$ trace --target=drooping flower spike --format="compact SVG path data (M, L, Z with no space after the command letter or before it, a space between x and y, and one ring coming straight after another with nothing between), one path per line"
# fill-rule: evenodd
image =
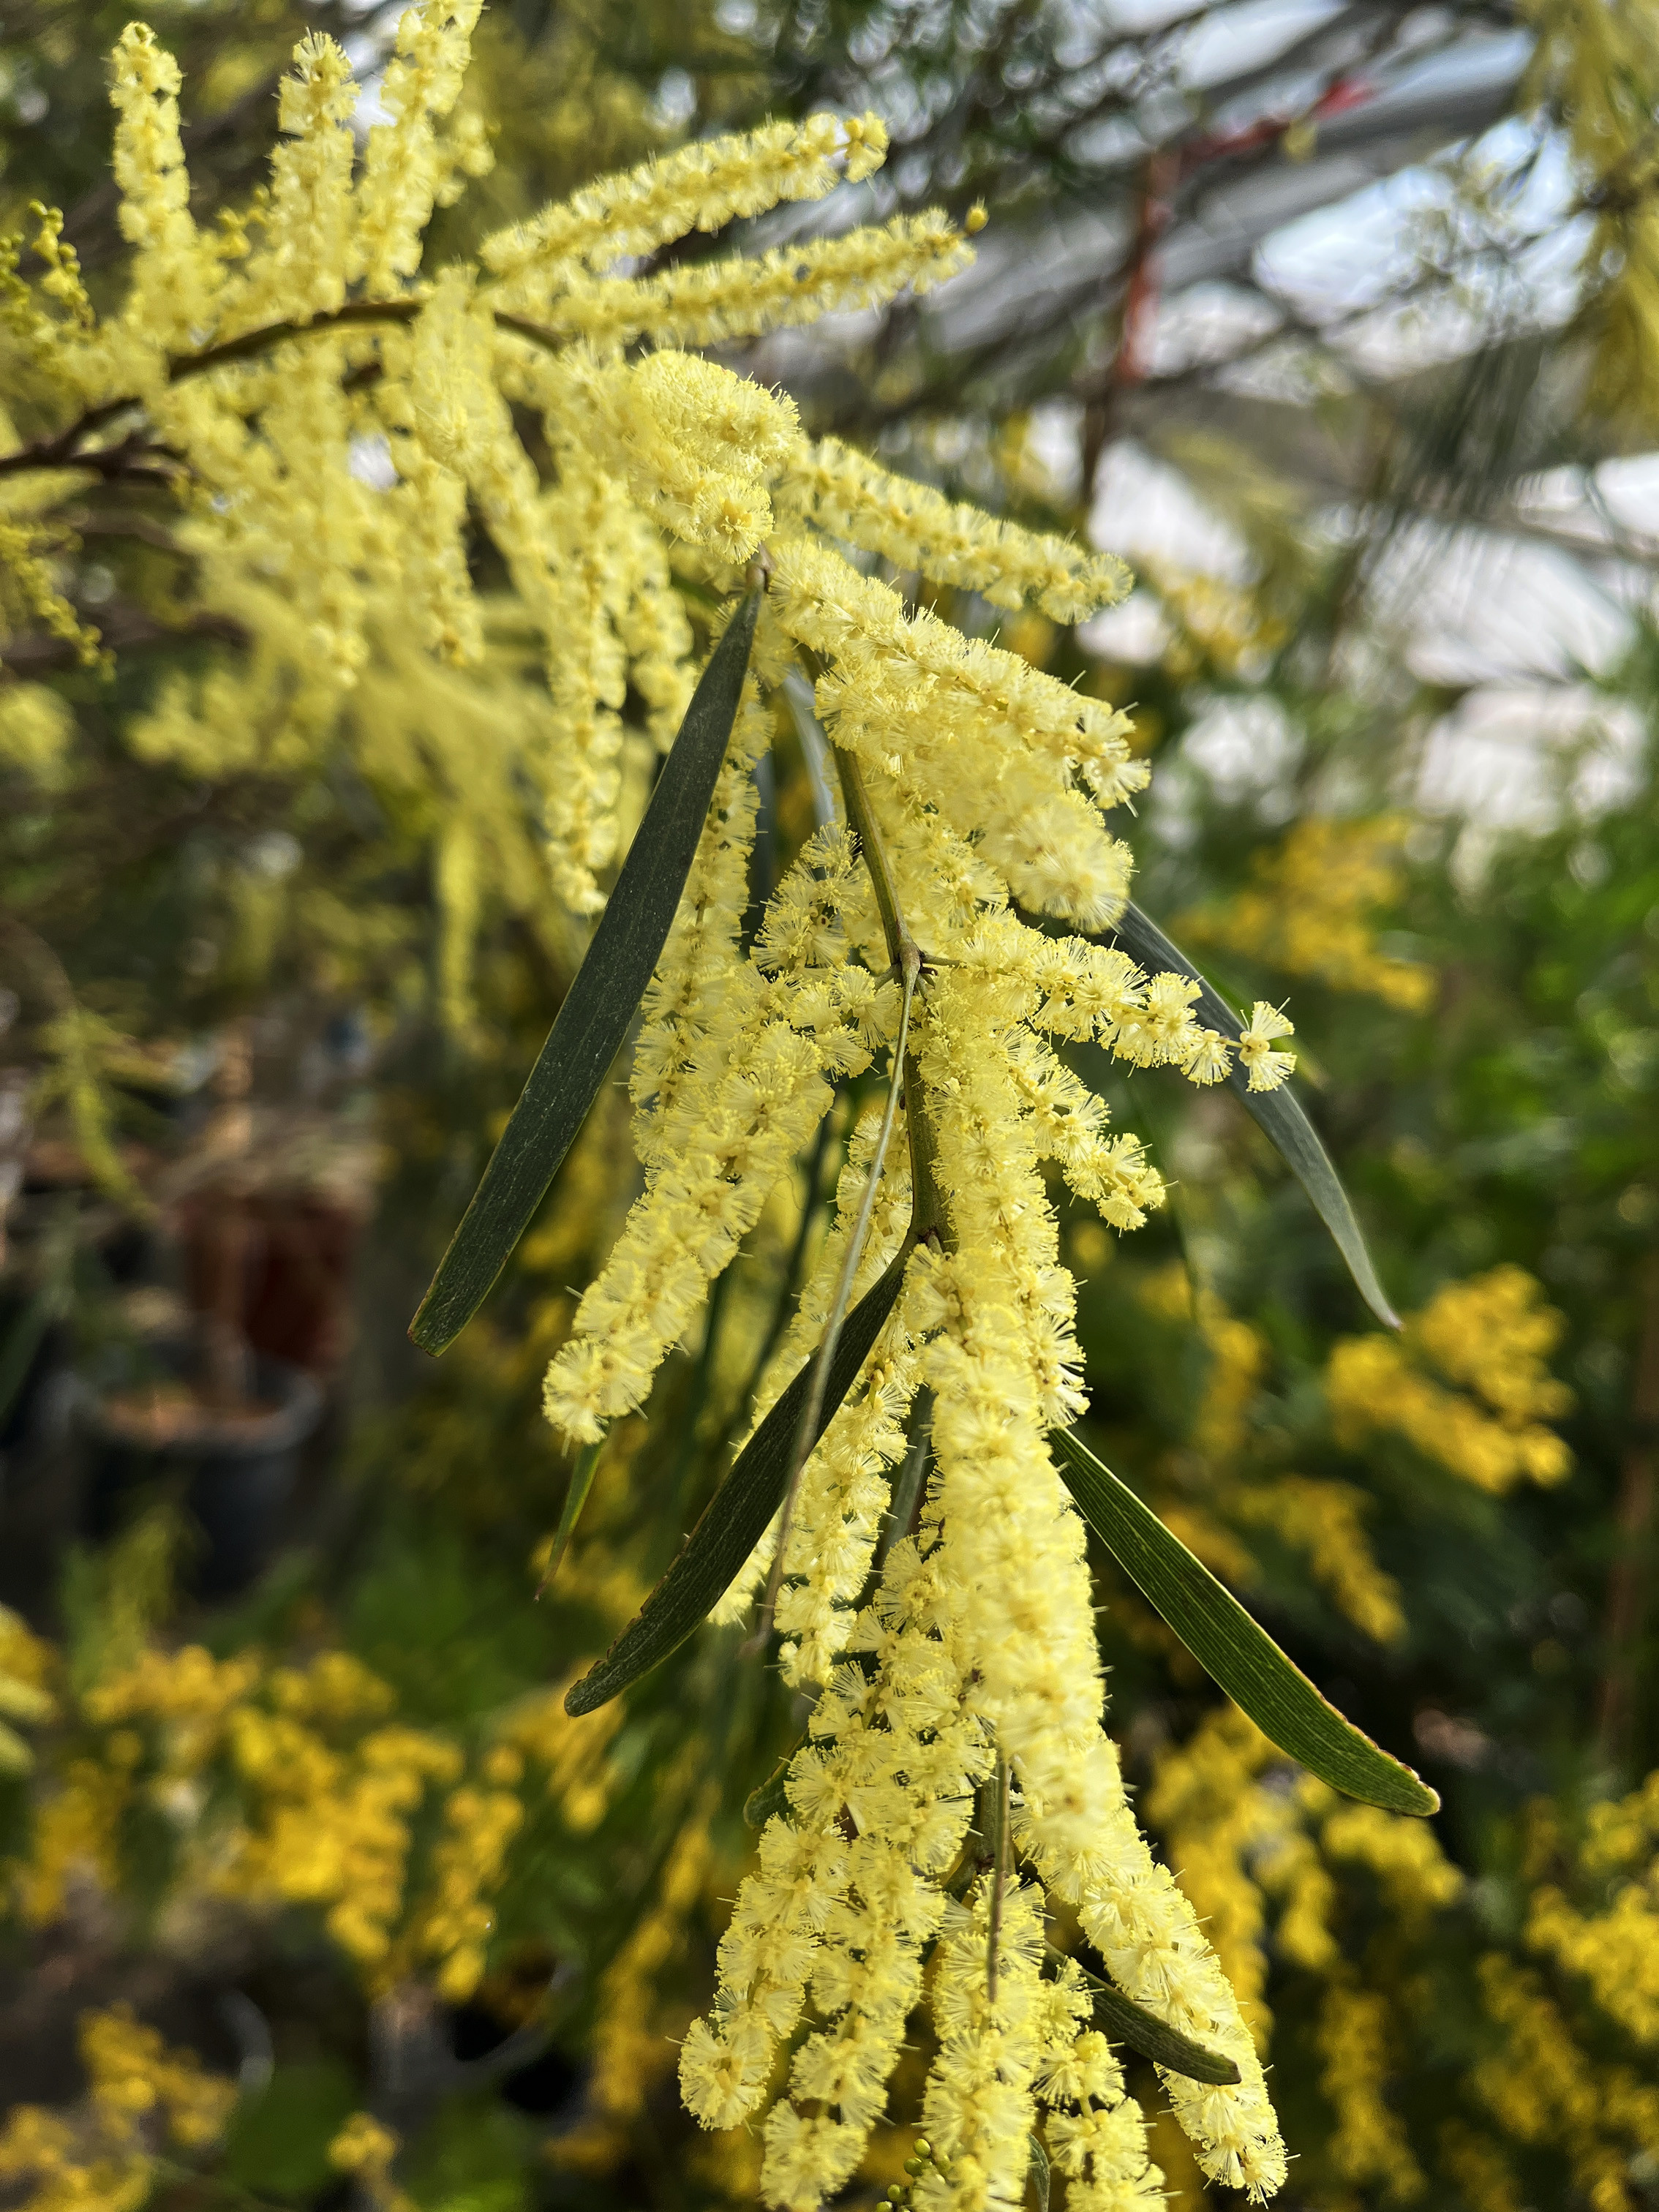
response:
M478 0L431 0L406 16L361 159L346 57L320 35L301 44L266 198L210 234L194 223L178 131L178 68L137 25L116 52L117 163L134 274L125 306L99 323L59 255L41 296L14 283L6 307L40 375L78 416L56 465L136 421L176 467L218 609L253 639L246 660L168 685L131 741L152 757L292 767L351 731L350 696L415 659L476 669L505 706L490 742L458 758L428 705L411 711L410 782L450 809L448 882L477 885L479 854L518 856L517 793L532 791L551 896L592 915L619 843L629 691L665 744L697 675L677 571L726 592L750 562L767 580L748 676L679 908L645 1000L631 1081L644 1188L546 1378L548 1419L579 1448L639 1406L847 1079L887 1062L903 1136L876 1160L872 1126L855 1133L826 1244L760 1395L762 1415L813 1349L845 1269L856 1298L908 1244L902 1284L858 1382L794 1476L775 1583L781 1665L815 1707L722 1945L715 2007L684 2043L684 2091L706 2125L763 2118L768 2203L811 2212L857 2169L935 1955L919 2212L1019 2202L1035 2127L1089 2212L1156 2200L1160 2179L1077 1970L1045 1953L1042 1887L1070 1903L1127 1997L1216 2054L1236 2081L1165 2081L1206 2173L1265 2198L1283 2181L1285 2158L1249 2028L1184 1897L1139 1835L1108 1735L1083 1530L1048 1443L1087 1403L1046 1166L1123 1231L1163 1201L1160 1176L1062 1056L1073 1042L1211 1085L1243 1066L1255 1091L1284 1082L1287 1023L1266 1005L1232 1035L1196 1018L1197 983L1101 942L1125 907L1132 864L1108 817L1147 781L1123 716L915 604L907 577L1075 622L1122 595L1116 560L975 514L802 428L793 403L687 350L925 290L968 264L967 237L941 215L643 274L632 265L667 243L869 175L885 153L878 120L823 117L704 143L586 191L485 243L477 264L422 273L425 222L489 157L454 111ZM758 761L793 675L805 678L855 804L810 839L785 871L751 944L743 939ZM480 520L538 638L539 671L495 668L467 554ZM914 1516L876 1553L923 1392L932 1468ZM741 1614L775 1566L763 1542L722 1604ZM979 1863L975 1800L998 1804L995 1863ZM518 436L515 410L540 421L539 465ZM774 2069L811 2009L778 2094Z

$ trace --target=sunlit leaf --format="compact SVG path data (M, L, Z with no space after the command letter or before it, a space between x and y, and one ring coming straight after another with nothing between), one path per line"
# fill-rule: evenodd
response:
M514 1112L410 1328L410 1337L424 1351L442 1352L476 1312L525 1231L574 1140L627 1033L666 939L699 841L740 701L758 609L758 594L750 592L740 604L701 678L584 958Z
M1237 1060L1225 1079L1291 1168L1334 1240L1364 1299L1375 1316L1387 1326L1398 1329L1400 1322L1382 1286L1348 1197L1307 1115L1288 1084L1269 1091L1250 1091L1246 1067ZM1231 1039L1240 1029L1240 1018L1191 961L1139 908L1127 904L1112 934L1139 963L1151 970L1182 972L1199 985L1200 994L1194 1012L1207 1025Z
M566 1695L566 1711L576 1716L595 1710L666 1657L690 1637L738 1576L783 1500L799 1430L811 1385L812 1360L808 1360L785 1389L744 1449L668 1571L610 1650ZM832 1361L813 1443L817 1442L852 1388L898 1295L910 1248L908 1240L882 1276L847 1316Z
M1416 1774L1388 1754L1330 1705L1243 1607L1144 1504L1071 1431L1052 1431L1062 1474L1087 1522L1193 1656L1272 1741L1316 1777L1346 1795L1394 1813L1425 1816L1438 1808L1439 1798Z

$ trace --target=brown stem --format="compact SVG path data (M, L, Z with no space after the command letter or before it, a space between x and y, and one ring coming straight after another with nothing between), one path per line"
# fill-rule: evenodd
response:
M1604 1632L1607 1658L1599 1702L1597 1739L1601 1764L1610 1770L1621 1766L1626 1758L1634 1721L1643 1632L1645 1625L1659 1469L1659 1252L1650 1255L1643 1271L1640 1318L1631 1411L1631 1439L1624 1456L1615 1522L1616 1547L1607 1584Z
M405 325L416 319L426 303L419 297L386 301L357 301L316 316L307 322L280 321L168 362L167 381L174 385L227 365L260 356L283 342L312 335L328 335L349 328ZM115 463L131 449L133 458L153 459L165 449L129 440L122 447L85 453L77 450L82 439L142 402L131 395L91 407L58 433L0 457L0 477L52 468L92 469L111 476L127 472ZM495 316L497 325L553 352L564 349L566 337L520 316L501 311Z
M1101 459L1113 434L1124 393L1146 377L1161 287L1157 249L1172 218L1174 193L1182 174L1180 151L1164 148L1148 156L1139 203L1135 234L1127 262L1118 343L1098 386L1085 404L1081 488L1085 519L1092 500Z

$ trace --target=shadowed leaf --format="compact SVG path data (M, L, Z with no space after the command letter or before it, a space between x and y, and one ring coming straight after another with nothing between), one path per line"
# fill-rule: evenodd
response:
M1349 1199L1306 1113L1287 1084L1272 1091L1250 1091L1246 1067L1236 1060L1225 1079L1294 1173L1340 1250L1355 1284L1373 1314L1388 1327L1397 1329L1401 1325L1380 1283ZM1185 954L1133 902L1127 907L1111 933L1137 962L1152 971L1180 971L1199 985L1200 995L1194 1011L1205 1023L1231 1040L1240 1029L1240 1018Z
M560 1519L538 1595L551 1583L574 1534L575 1526L590 1492L605 1443L604 1437L580 1451L572 1473Z
M1051 1431L1064 1479L1088 1523L1187 1648L1221 1687L1274 1744L1329 1786L1364 1802L1398 1814L1424 1816L1437 1810L1440 1799L1417 1775L1383 1751L1332 1706L1242 1606L1141 1500L1068 1430Z
M1036 2201L1036 2212L1049 2212L1050 2198L1050 2162L1046 2147L1039 2136L1034 2131L1030 2134L1030 2172Z
M787 1782L790 1764L804 1741L804 1738L797 1740L783 1754L769 1779L750 1793L744 1802L743 1817L745 1825L752 1830L763 1830L772 1817L787 1808Z
M798 1434L811 1385L814 1360L809 1358L785 1389L750 1439L662 1580L608 1652L566 1695L566 1711L577 1716L598 1708L666 1657L690 1637L738 1576L783 1500ZM836 1348L813 1443L823 1434L855 1381L898 1295L911 1246L908 1239L882 1276L848 1316Z
M1230 2086L1240 2081L1239 2069L1232 2059L1197 2042L1156 2016L1108 1984L1084 1973L1094 2005L1096 2024L1109 2038L1123 2043L1167 2070L1212 2085Z
M666 940L699 841L741 697L758 609L758 594L750 592L738 606L699 681L590 945L514 1112L410 1328L412 1341L428 1352L442 1352L476 1312L525 1231L575 1137L626 1034Z

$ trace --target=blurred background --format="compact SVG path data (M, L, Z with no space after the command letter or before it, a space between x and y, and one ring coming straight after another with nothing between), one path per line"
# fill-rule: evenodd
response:
M495 161L436 222L428 266L595 174L767 115L876 108L894 149L869 182L669 252L719 256L933 204L989 210L975 268L928 299L782 334L726 356L902 474L1126 555L1133 596L1075 634L945 592L951 618L1133 712L1154 781L1133 826L1138 897L1237 1003L1289 1002L1305 1101L1346 1182L1405 1330L1376 1328L1304 1196L1236 1101L1150 1073L1086 1070L1175 1182L1169 1208L1128 1241L1067 1214L1099 1451L1259 1615L1332 1698L1443 1793L1430 1825L1347 1808L1284 1765L1103 1559L1100 1629L1136 1802L1255 2010L1291 2149L1293 2207L1622 2212L1659 2206L1659 1608L1650 1608L1659 1400L1659 14L1649 2L1258 0L1182 9L1156 0L506 0L483 17L465 103ZM861 1092L846 1094L641 1417L621 1425L554 1589L535 1596L571 1473L539 1417L539 1376L635 1190L624 1091L608 1091L489 1309L437 1366L403 1332L579 961L585 937L519 848L459 842L435 757L489 758L488 681L417 678L390 650L339 708L337 743L194 754L176 736L177 687L245 672L250 640L199 599L162 476L0 503L0 2188L46 2212L193 2203L688 2209L757 2203L750 2139L701 2136L678 2108L674 2040L708 2002L722 1917L752 1844L741 1808L797 1732L786 1692L727 1631L584 1723L563 1717L562 1687L625 1621L714 1486L810 1255ZM123 284L105 64L123 9L25 0L0 23L0 230L56 205L95 297ZM307 30L343 40L370 121L396 9L170 0L149 19L179 59L198 219L245 203L264 173L278 75ZM785 730L763 772L756 899L815 822L811 768ZM15 546L40 556L113 657L88 668L18 583ZM481 539L495 666L527 659ZM1176 2130L1155 2143L1180 2202L1208 2195ZM629 765L642 802L653 754L635 700ZM22 392L3 442L38 434Z

